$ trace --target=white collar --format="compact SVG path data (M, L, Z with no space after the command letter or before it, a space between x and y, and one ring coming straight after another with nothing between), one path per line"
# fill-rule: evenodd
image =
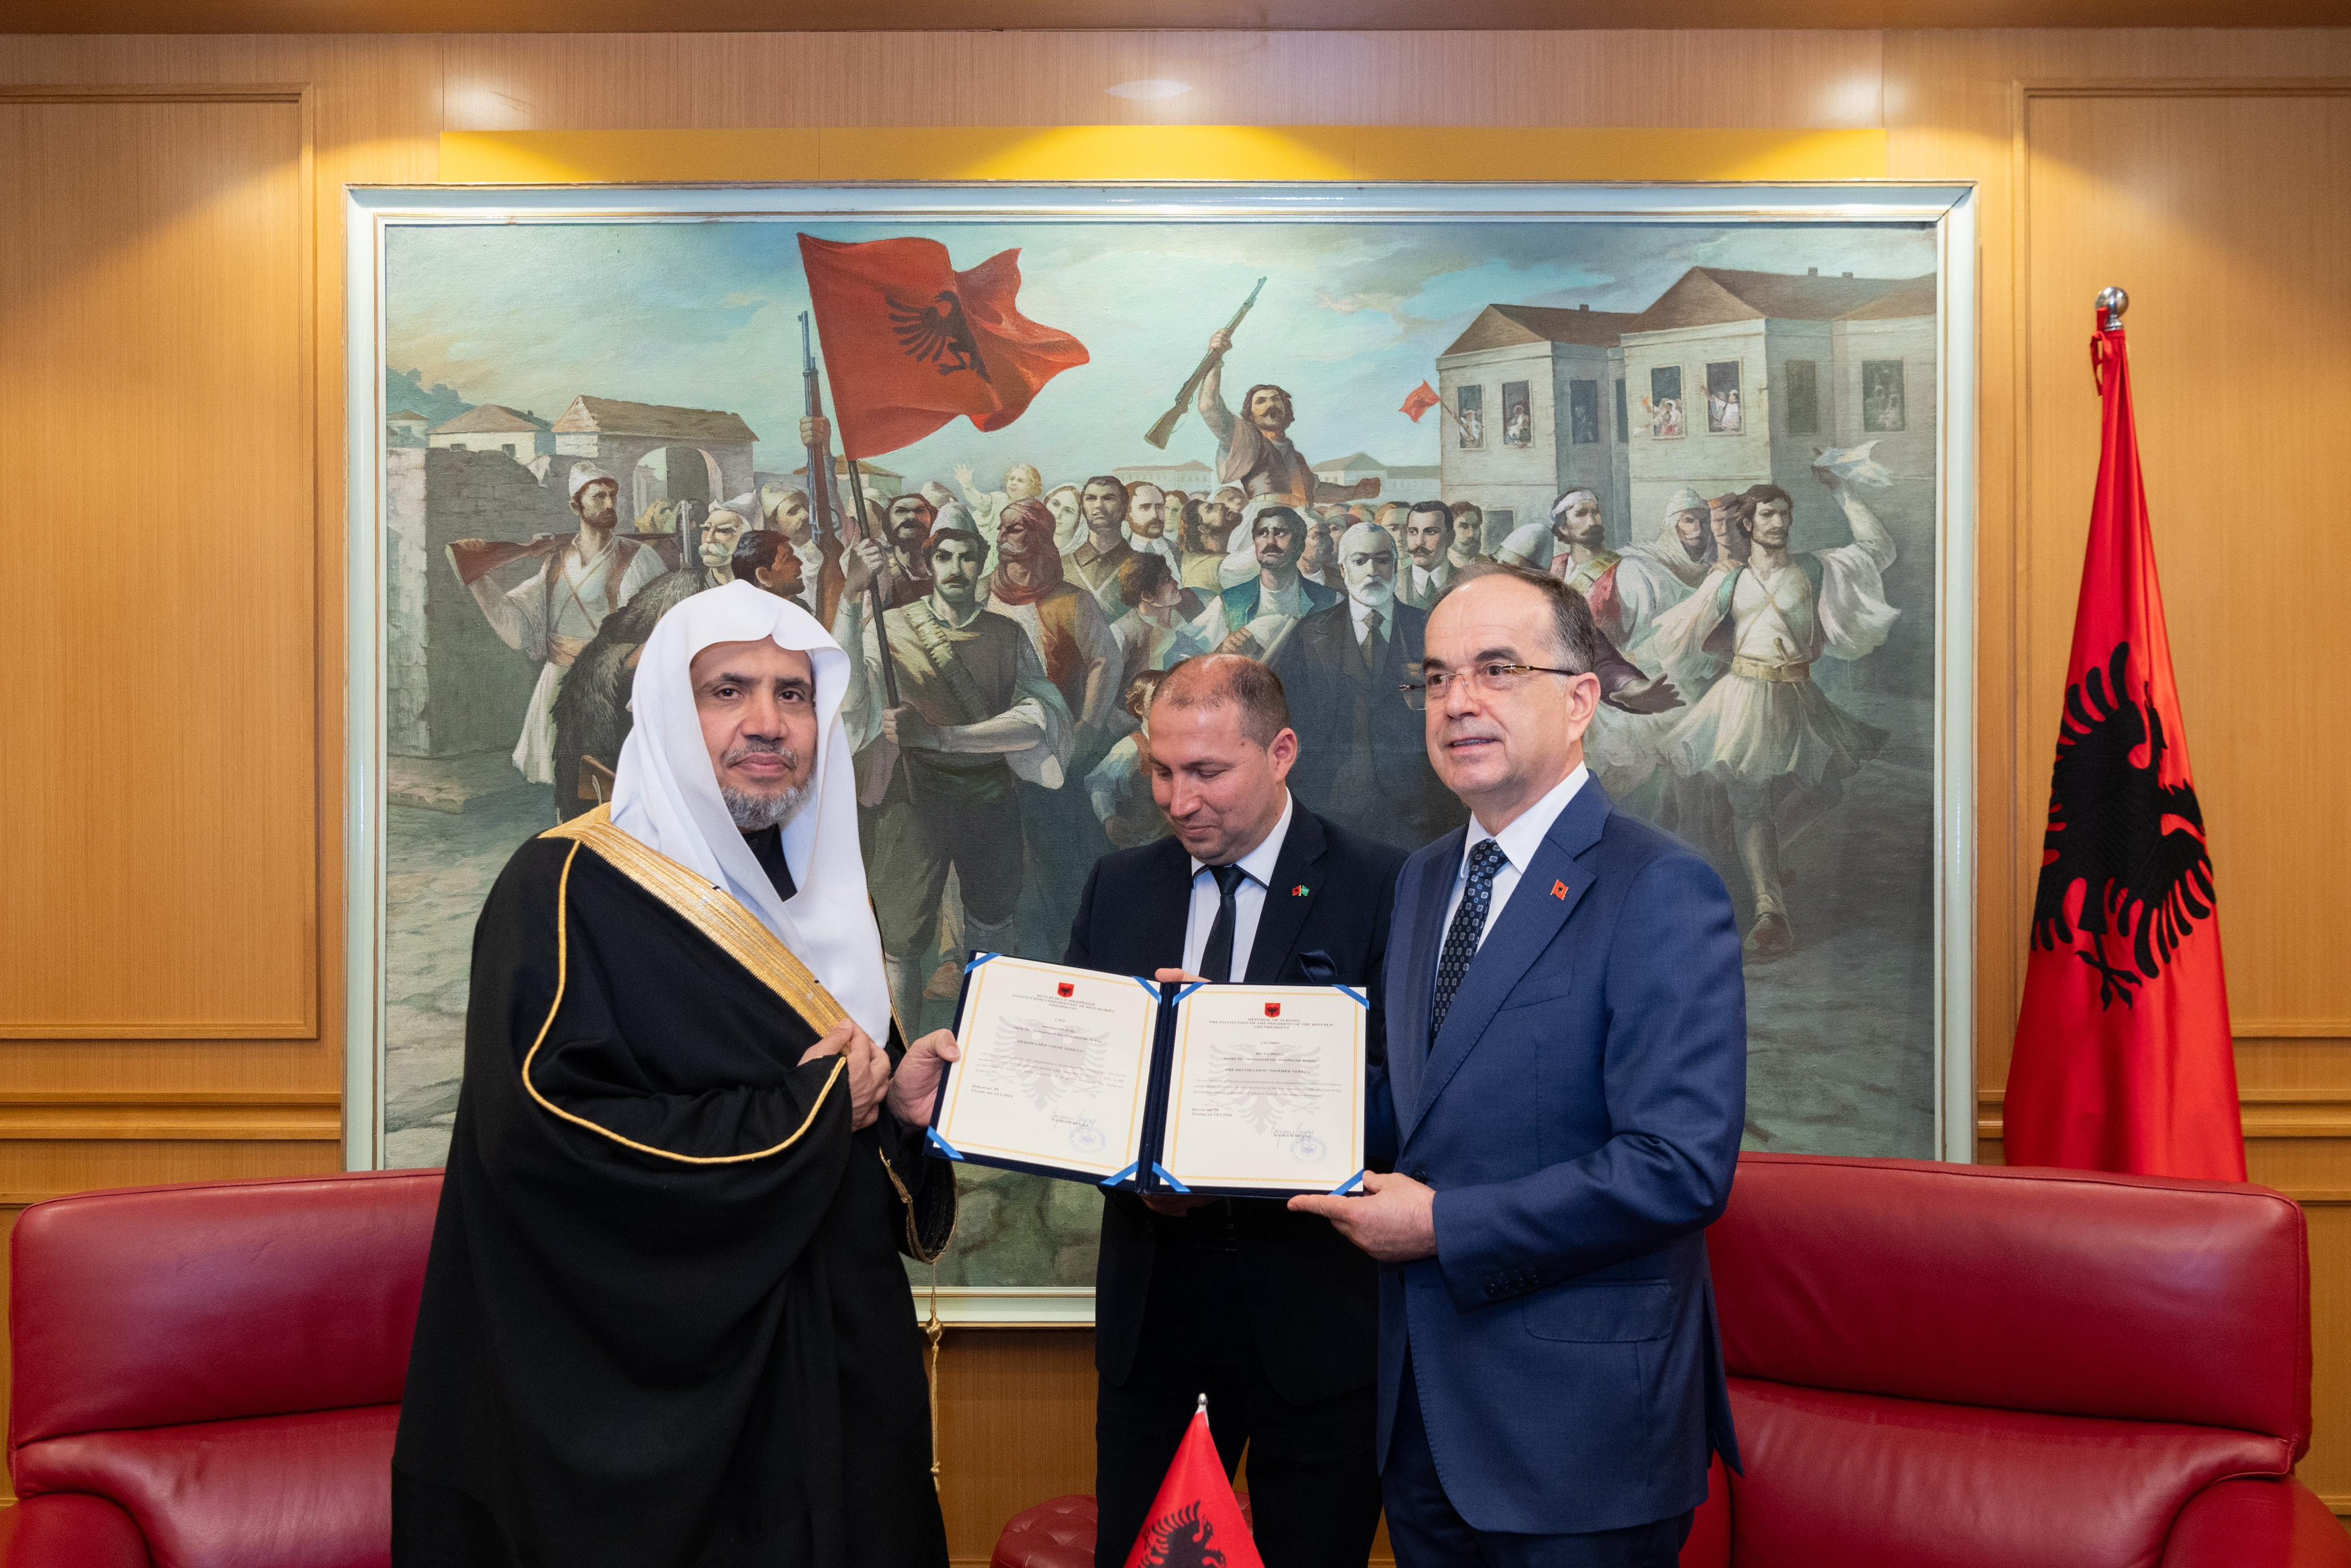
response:
M1472 814L1462 862L1466 872L1469 854L1478 844L1490 838L1498 842L1511 867L1523 875L1556 821L1590 777L1587 766L1580 762L1561 782L1497 834L1489 832Z
M1285 789L1285 801L1282 812L1276 824L1260 843L1236 862L1249 877L1261 887L1270 887L1272 874L1291 822L1294 810L1294 800ZM1190 862L1194 878L1209 867L1207 863L1193 856Z
M1360 643L1368 617L1374 611L1349 594L1346 601L1354 630ZM1388 604L1380 608L1384 632L1393 629L1395 622L1395 601L1392 597Z

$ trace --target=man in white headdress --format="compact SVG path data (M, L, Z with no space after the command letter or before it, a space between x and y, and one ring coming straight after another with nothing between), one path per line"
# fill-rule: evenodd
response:
M475 930L465 1075L392 1459L394 1568L507 1568L525 1562L613 1568L946 1568L947 1546L933 1479L924 1351L899 1251L935 1257L954 1218L951 1168L921 1157L921 1138L953 1037L898 1043L860 854L850 747L841 718L851 662L805 611L742 581L694 596L665 615L645 647L611 804L531 840L507 862Z
M479 539L453 540L446 552L453 567L503 643L541 664L512 757L515 767L531 782L563 786L556 773L553 707L565 674L607 617L667 569L657 550L638 541L616 538L618 481L590 464L575 464L569 479L569 507L580 521L576 535L568 540L547 535L508 554ZM522 556L542 558L541 569L509 590L501 591L487 574L494 564Z

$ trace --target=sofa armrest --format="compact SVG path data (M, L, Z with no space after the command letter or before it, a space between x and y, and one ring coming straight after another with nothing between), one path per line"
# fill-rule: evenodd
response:
M152 1568L144 1539L128 1513L104 1499L82 1493L49 1493L36 1495L0 1511L0 1568Z
M2351 1568L2351 1534L2317 1497L2294 1479L2244 1479L2221 1481L2191 1499L2178 1517L2165 1548L2161 1568Z

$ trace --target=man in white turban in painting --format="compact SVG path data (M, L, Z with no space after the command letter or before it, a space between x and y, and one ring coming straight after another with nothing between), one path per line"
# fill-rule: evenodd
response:
M640 541L618 538L618 481L589 463L575 464L569 479L569 507L580 521L576 534L568 540L547 535L517 549L501 551L479 538L453 541L447 552L453 567L502 642L541 665L511 760L530 782L562 786L556 777L553 709L564 675L610 613L668 569L659 552ZM528 556L540 559L540 569L512 588L502 591L487 574L494 565Z

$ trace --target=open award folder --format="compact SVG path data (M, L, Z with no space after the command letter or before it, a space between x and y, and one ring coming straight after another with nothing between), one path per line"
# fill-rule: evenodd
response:
M1176 985L982 952L967 966L956 1030L962 1055L943 1080L927 1141L932 1155L1140 1192L1264 1197L1353 1191L1363 1176L1368 999L1363 991L1343 986Z

